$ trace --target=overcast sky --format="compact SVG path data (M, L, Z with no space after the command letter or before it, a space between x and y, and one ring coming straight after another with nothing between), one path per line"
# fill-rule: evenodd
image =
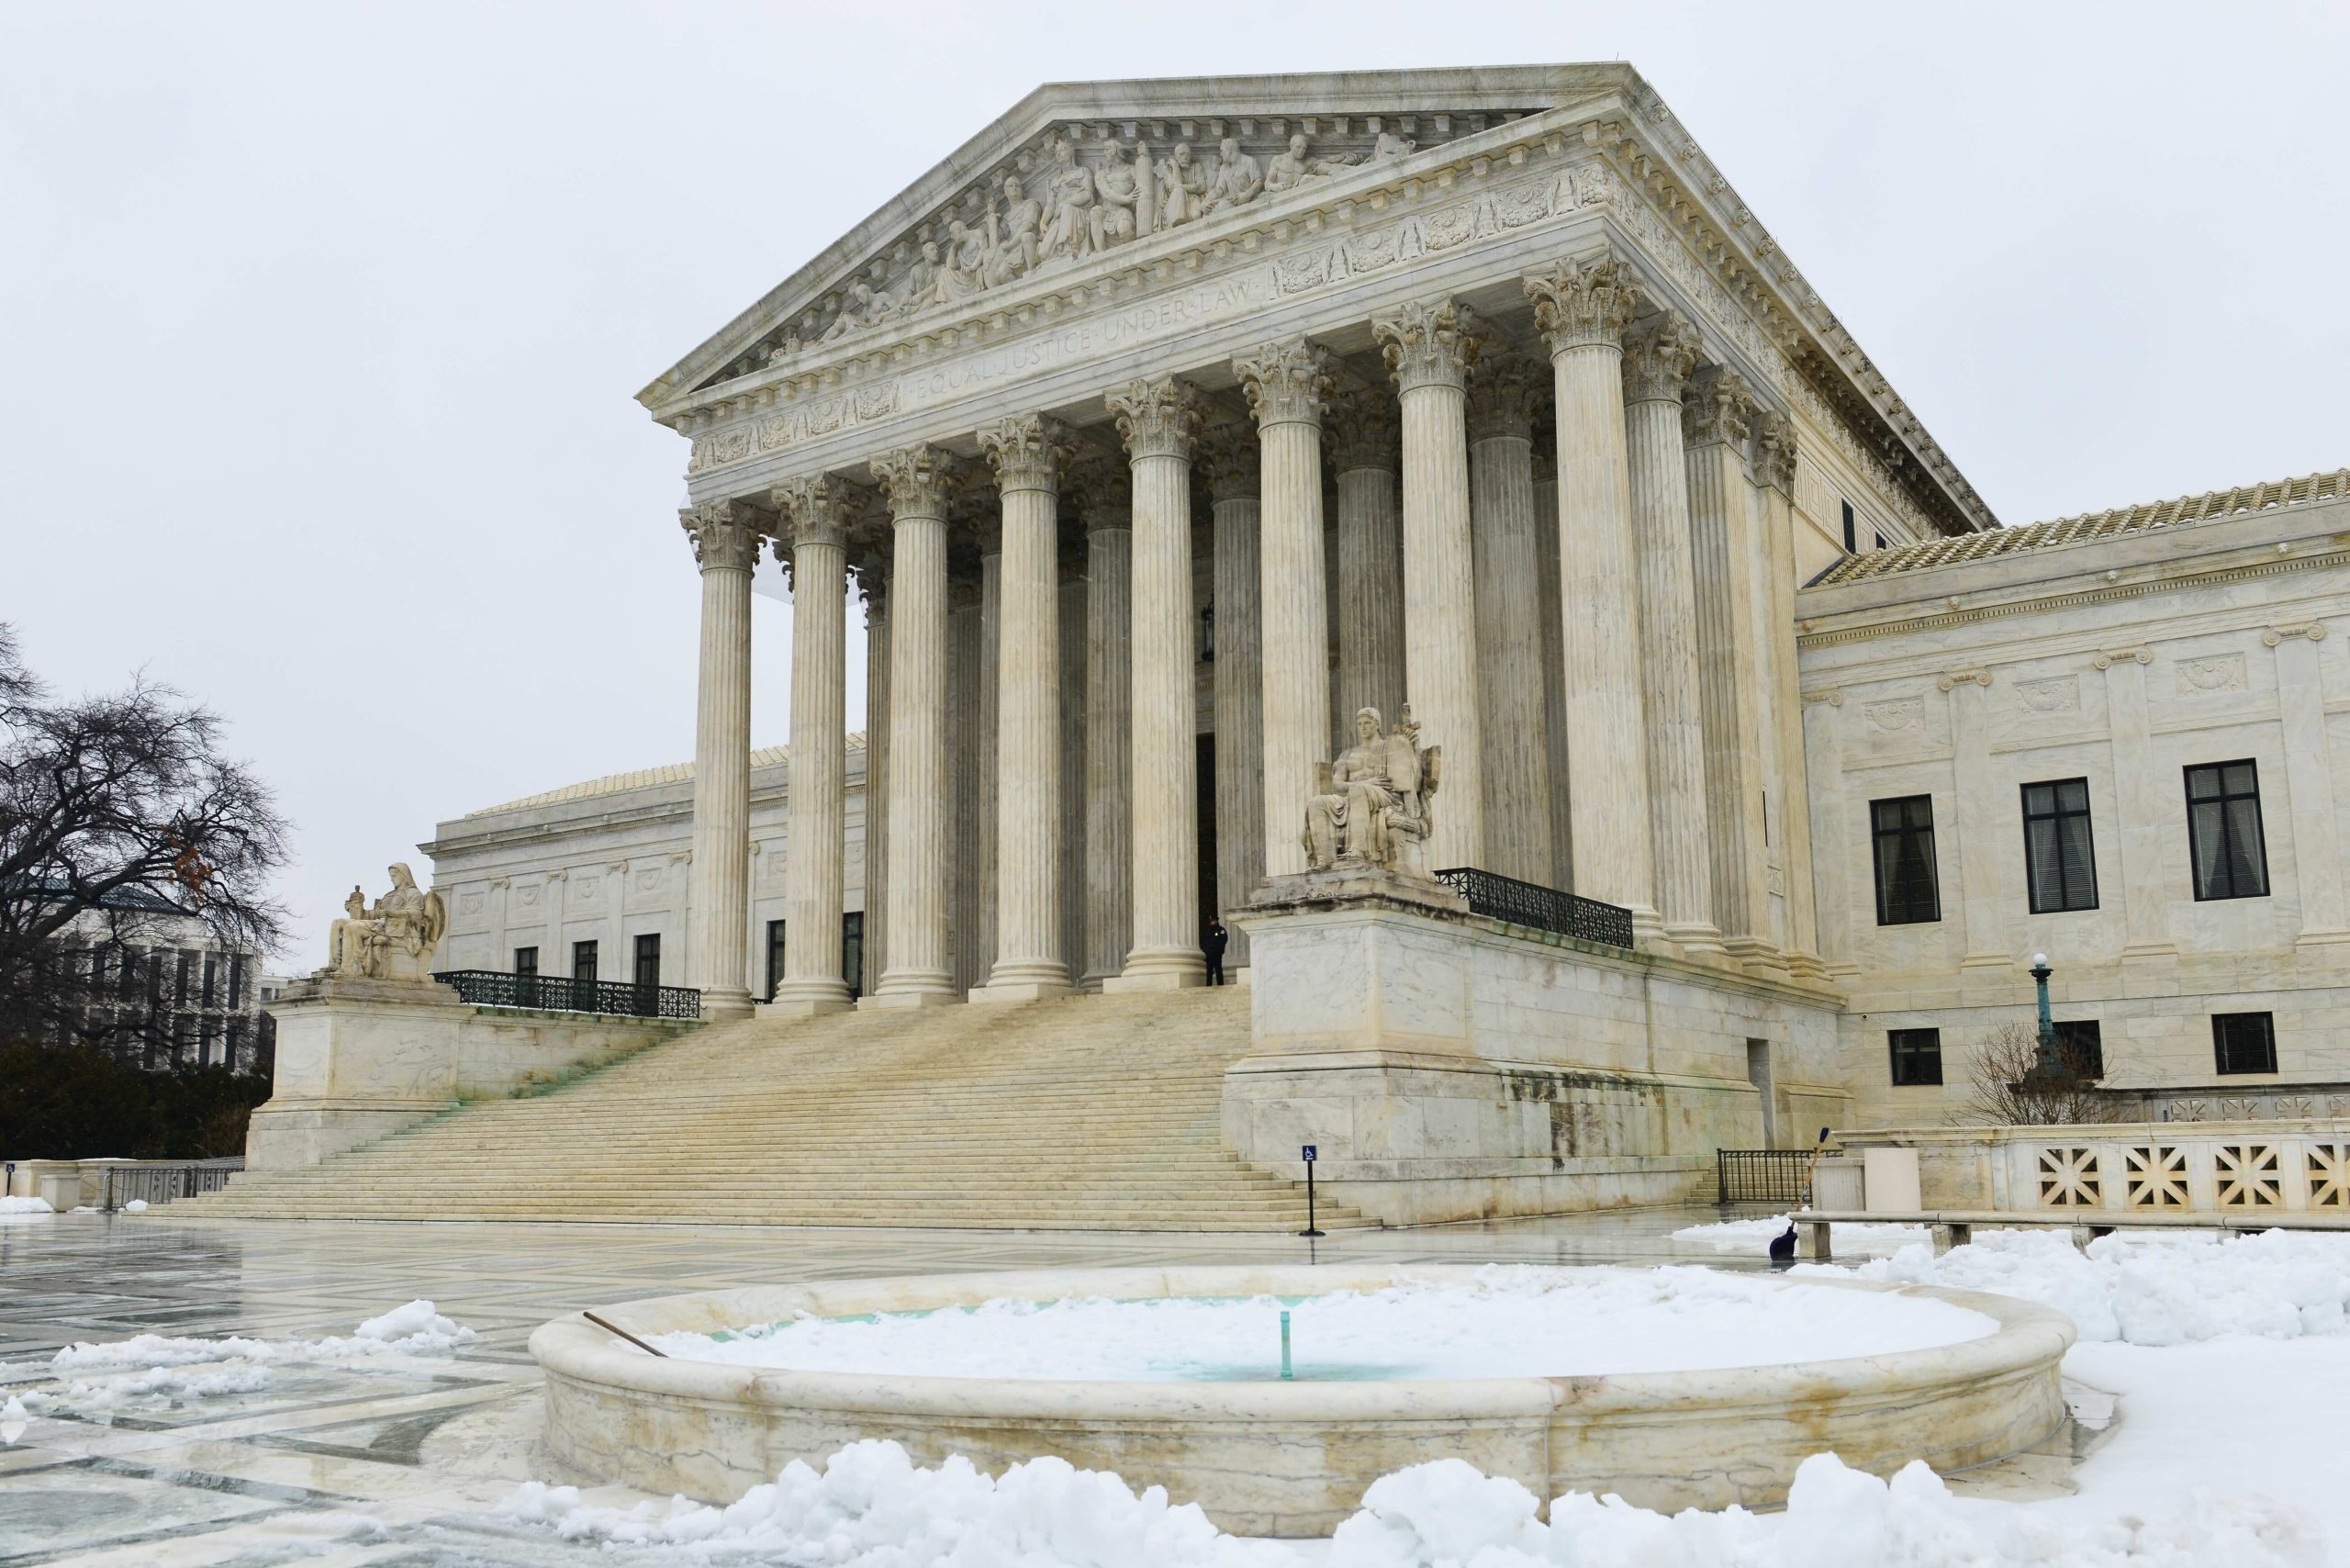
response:
M36 668L65 690L110 687L140 666L215 706L296 823L291 967L320 961L324 924L354 879L374 892L439 820L545 787L691 756L698 588L676 517L687 445L632 401L635 390L1042 81L1088 78L1627 59L1646 74L1998 514L2009 523L2350 465L2344 82L2350 77L2350 6L1473 4L1027 5L215 4L0 0L0 603ZM785 739L789 606L755 600L755 741Z

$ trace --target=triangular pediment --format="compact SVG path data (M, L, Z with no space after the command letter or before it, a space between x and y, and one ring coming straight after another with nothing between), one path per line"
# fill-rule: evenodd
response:
M999 292L1122 249L1139 248L1234 210L1305 199L1343 180L1513 120L1643 88L1628 65L1586 64L1055 84L1039 88L782 283L638 395L655 412L710 386L771 369L819 363Z

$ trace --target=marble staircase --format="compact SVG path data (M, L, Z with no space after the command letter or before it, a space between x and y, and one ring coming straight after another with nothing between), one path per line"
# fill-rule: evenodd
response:
M280 1217L1296 1232L1306 1223L1303 1188L1242 1164L1219 1141L1222 1070L1248 1049L1248 993L1224 989L741 1022L704 1029L532 1098L478 1103L303 1170L249 1176L219 1193L173 1205L173 1214ZM1324 1228L1362 1225L1360 1216L1325 1201L1318 1210Z

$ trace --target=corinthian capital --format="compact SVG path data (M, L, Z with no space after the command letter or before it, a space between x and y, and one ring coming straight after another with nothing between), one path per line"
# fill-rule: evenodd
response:
M1643 296L1632 270L1613 257L1565 263L1550 271L1526 276L1523 286L1535 304L1537 325L1552 353L1591 344L1618 345L1625 329L1643 304Z
M1198 455L1212 501L1258 498L1261 493L1260 449L1258 430L1247 420L1230 417L1203 425L1198 444Z
M846 482L828 474L790 478L770 491L771 500L787 521L789 545L794 550L804 545L842 545L858 510L855 493Z
M1342 473L1361 469L1382 469L1392 472L1397 467L1400 443L1400 412L1394 397L1383 386L1354 386L1341 388L1332 397L1327 425L1334 472Z
M1234 361L1234 367L1259 428L1292 422L1319 423L1333 386L1334 361L1329 351L1301 337L1268 344Z
M1064 465L1064 484L1075 497L1080 519L1088 532L1103 529L1125 529L1131 526L1131 466L1116 453L1089 440L1075 444Z
M1068 445L1068 432L1058 422L1036 414L1011 416L977 432L980 447L996 472L999 491L1037 490L1053 491L1058 487L1059 461Z
M1473 312L1447 299L1408 302L1374 317L1371 326L1400 393L1428 386L1461 386L1487 331Z
M870 465L884 492L894 520L918 519L945 520L957 479L958 464L952 454L928 444L920 443L872 459Z
M718 500L679 510L679 521L688 537L699 570L750 570L756 560L760 536L756 528L729 501Z
M1469 383L1467 433L1472 442L1502 437L1529 439L1550 383L1547 368L1539 375L1518 355L1489 353L1479 360Z
M1719 364L1706 364L1692 375L1683 398L1683 424L1685 445L1694 446L1728 442L1743 450L1748 440L1756 405L1750 386L1736 372Z
M1132 457L1170 456L1189 459L1201 418L1200 401L1195 387L1176 377L1135 379L1111 390L1104 398Z
M1796 470L1797 453L1795 432L1787 417L1773 411L1763 411L1754 422L1751 460L1757 481L1791 498Z
M1678 400L1697 362L1702 344L1695 330L1675 312L1666 308L1637 323L1625 336L1622 372L1627 403L1654 400Z

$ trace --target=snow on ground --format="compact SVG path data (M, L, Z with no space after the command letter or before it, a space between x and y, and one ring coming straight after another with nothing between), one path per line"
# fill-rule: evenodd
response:
M1785 1232L1790 1221L1785 1215L1694 1225L1672 1232L1673 1239L1704 1243L1720 1252L1747 1254L1756 1258L1767 1257L1769 1242ZM1927 1226L1858 1222L1834 1226L1833 1241L1838 1249L1857 1252L1889 1251L1907 1245L1929 1243L1930 1234Z
M1782 1279L1682 1266L1660 1269L1486 1269L1473 1284L1418 1284L1291 1299L991 1301L974 1307L846 1319L803 1318L719 1338L689 1333L663 1335L651 1341L674 1357L748 1364L915 1375L1169 1381L1277 1377L1280 1365L1281 1314L1287 1309L1297 1376L1411 1378L1571 1375L1730 1367L1895 1352L1980 1338L1997 1327L1987 1316L1940 1302L1880 1294L1809 1288Z
M0 1197L0 1225L35 1223L52 1217L55 1212L51 1204L45 1199L36 1196L8 1195Z

